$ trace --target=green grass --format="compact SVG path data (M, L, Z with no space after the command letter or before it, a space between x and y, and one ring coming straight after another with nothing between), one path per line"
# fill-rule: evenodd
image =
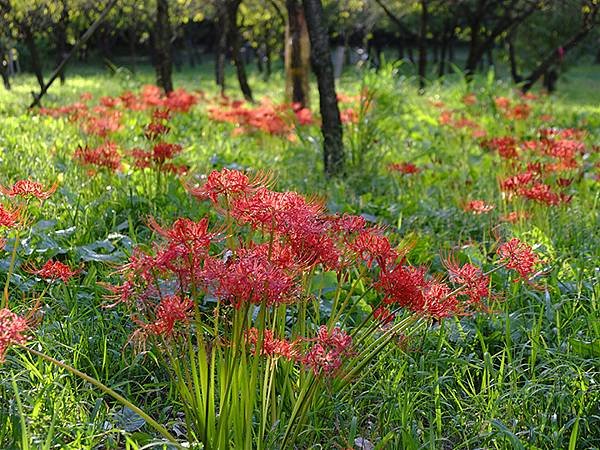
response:
M551 208L527 203L521 205L532 217L515 226L498 222L499 215L514 208L499 192L497 180L511 169L467 133L438 125L439 111L430 102L440 100L478 122L492 136L513 135L529 139L535 135L540 114L552 114L551 126L584 128L587 148L600 144L600 79L598 66L580 66L565 73L556 95L536 101L533 119L519 123L503 119L492 106L492 96L516 96L505 81L482 77L470 88L454 76L432 83L420 97L412 80L388 66L378 74L348 70L338 84L341 91L356 95L364 85L375 94L375 103L358 125L344 127L350 169L345 180L326 181L322 176L320 137L317 126L300 128L296 142L260 133L232 136L233 125L211 122L203 104L173 119L170 140L184 145L183 160L199 175L224 166L273 171L278 191L288 189L323 197L331 211L361 214L382 224L401 239L415 241L409 260L442 271L440 255L452 253L481 264L494 250L496 238L516 236L539 246L549 271L537 288L512 282L504 270L494 275L502 293L491 304L491 313L446 320L413 339L390 347L344 397L333 397L309 418L309 429L300 437L299 448L351 448L360 436L380 448L403 449L559 449L600 448L600 243L598 172L598 151L588 153L569 192L574 195L570 204ZM96 282L117 280L114 265L125 261L133 246L149 242L148 216L169 224L176 216L200 217L214 212L189 197L176 178L167 178L163 190L157 194L153 177L127 170L119 175L100 173L92 177L71 159L76 146L99 142L68 122L25 112L35 86L32 77L17 77L12 92L0 91L0 183L5 185L23 177L61 185L36 216L39 221L22 243L21 253L39 264L52 256L85 269L77 282L53 287L44 293L33 345L91 375L138 403L168 428L181 427L181 408L153 352L139 354L127 343L134 326L116 310L102 308L104 291ZM121 406L66 373L13 349L0 369L0 448L137 448L158 439L149 428L128 422ZM135 75L123 69L112 75L99 69L75 68L64 86L54 86L43 106L63 105L76 101L84 90L96 98L137 89L154 78L147 67ZM141 144L148 113L128 113L113 140L128 148ZM209 65L175 74L175 85L216 94ZM256 73L249 78L257 97L283 101L283 78L277 73L267 83ZM410 160L425 170L411 179L390 174L386 163ZM467 200L480 198L497 205L490 215L474 216L460 209ZM18 312L21 300L42 289L24 281L12 284L11 303ZM467 108L459 100L470 91L476 92L480 104ZM239 97L232 72L227 80L230 94ZM0 255L0 271L6 274L9 254ZM312 92L312 104L317 105L317 92Z

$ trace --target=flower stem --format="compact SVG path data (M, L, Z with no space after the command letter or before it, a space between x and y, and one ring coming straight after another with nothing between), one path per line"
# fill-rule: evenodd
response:
M120 403L133 411L141 417L160 434L179 449L183 449L174 436L168 432L166 428L157 422L142 410L125 398L110 388L94 378L82 372L67 364L22 344L15 344L30 353L39 357L53 364L66 370L92 384L106 394L108 394Z

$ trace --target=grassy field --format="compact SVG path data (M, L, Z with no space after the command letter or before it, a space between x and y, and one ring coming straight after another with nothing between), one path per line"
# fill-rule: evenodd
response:
M35 86L33 77L16 78L12 92L0 91L0 184L7 186L22 178L58 186L49 200L23 205L29 217L23 231L5 228L6 244L0 258L2 281L12 274L8 288L10 309L22 315L33 309L29 345L98 379L149 413L183 443L193 439L184 417L185 403L170 376L159 345L140 350L131 339L137 325L124 305L108 309L104 283L119 284L118 266L126 263L137 245L149 250L160 233L149 225L149 217L166 226L181 216L218 223L218 207L193 199L180 182L224 168L272 173L272 189L319 197L329 213L360 215L370 223L382 225L392 244L407 249L407 261L441 277L450 258L492 270L487 309L432 321L410 333L397 333L344 391L334 381L323 380L321 397L306 415L293 448L356 449L587 449L600 448L600 231L599 210L600 78L597 66L579 66L564 74L556 95L523 100L505 81L483 76L469 86L454 76L432 84L419 96L413 80L391 65L377 73L348 70L339 82L339 91L349 97L341 109L353 111L344 127L348 171L343 179L327 180L322 176L320 133L316 124L300 125L289 110L283 112L285 128L276 134L220 120L212 111L236 110L230 103L220 105L208 66L175 74L175 86L206 93L189 111L172 115L168 140L183 147L173 161L186 167L186 175L137 169L127 149L148 146L144 131L153 109L118 109L117 127L106 136L118 146L122 161L116 171L81 163L77 148L96 147L104 142L88 118L69 113L57 118L25 110ZM159 435L140 416L65 370L14 346L0 367L0 448L138 449L159 441ZM54 86L43 103L48 108L74 104L88 91L88 112L105 96L131 91L136 94L153 79L152 71L104 73L99 69L73 69L65 86ZM321 268L315 271L313 324L359 323L372 310L373 292L365 288L360 297L346 286L342 289L363 309L332 318L331 273ZM526 284L505 268L495 269L492 261L499 244L515 237L531 245L539 256L538 273ZM30 272L52 257L81 272L67 283L48 282ZM557 195L507 190L500 182L527 169ZM277 104L283 101L284 81L277 73L266 83L256 74L250 78L256 97ZM265 448L281 448L283 426L275 420L266 432ZM513 137L517 156L501 154L506 149L492 140L501 137ZM404 173L389 164L414 163L418 173ZM494 208L486 212L469 203L477 199ZM544 150L547 141L561 143L554 154ZM231 72L228 93L239 95ZM5 195L4 208L14 200ZM395 323L408 316L400 311Z

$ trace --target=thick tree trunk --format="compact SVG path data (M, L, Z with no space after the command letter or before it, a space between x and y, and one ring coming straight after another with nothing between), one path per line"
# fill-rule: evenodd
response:
M428 17L428 5L427 0L421 0L421 5L420 28L418 40L419 54L418 66L419 88L421 92L425 88L427 65L427 39Z
M226 0L227 26L228 24L227 38L228 44L231 50L239 84L244 97L248 102L254 102L252 92L248 82L244 62L241 55L241 42L240 35L237 24L237 14L241 0Z
M286 4L288 15L288 19L286 24L285 53L286 93L286 99L291 102L298 103L303 107L308 107L309 103L309 85L310 63L310 41L306 22L302 5L299 0L286 0Z
M172 72L172 60L171 37L171 31L169 13L169 0L157 0L156 19L154 38L155 64L157 85L163 88L166 94L173 91Z
M324 16L321 0L303 0L303 4L310 38L312 65L317 78L320 101L320 109L322 120L322 132L324 140L323 156L325 173L329 176L342 175L344 167L344 150L342 137L342 128L334 81L333 68L326 24L324 22Z
M31 62L31 68L35 75L41 90L44 86L44 82L41 62L33 34L30 27L26 23L21 26L26 46L30 54Z

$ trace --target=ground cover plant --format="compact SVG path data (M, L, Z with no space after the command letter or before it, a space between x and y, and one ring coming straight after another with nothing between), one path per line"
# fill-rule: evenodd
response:
M141 448L145 446L215 448L597 448L600 444L598 265L599 257L598 204L600 112L594 104L539 93L522 95L488 75L468 83L448 77L418 96L412 80L399 76L402 68L391 65L375 71L347 72L340 82L348 170L344 179L323 179L317 112L283 103L274 86L252 79L258 104L220 96L216 89L197 90L191 74L180 73L179 88L167 96L150 84L149 74L74 76L69 84L48 94L42 109L26 112L22 93L30 90L32 79L16 78L12 93L0 93L2 265L4 280L0 319L0 443L2 448Z

